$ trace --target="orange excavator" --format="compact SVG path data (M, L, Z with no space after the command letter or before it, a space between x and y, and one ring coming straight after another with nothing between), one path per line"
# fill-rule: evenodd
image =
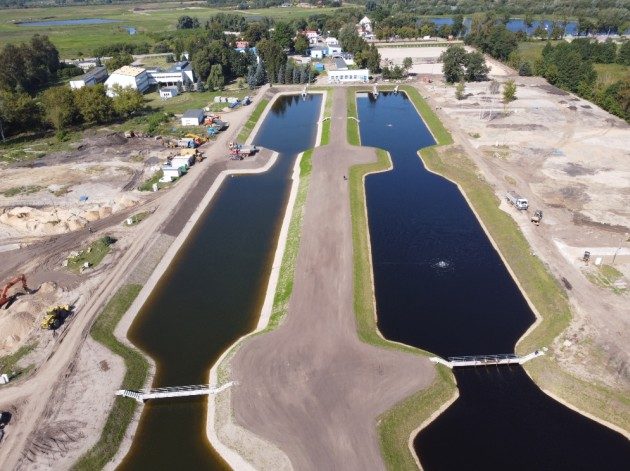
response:
M22 275L16 277L9 281L4 288L0 296L0 308L9 301L13 297L8 295L8 292L11 287L21 282L23 288L27 293L31 291L29 289L26 281L26 277L23 273Z

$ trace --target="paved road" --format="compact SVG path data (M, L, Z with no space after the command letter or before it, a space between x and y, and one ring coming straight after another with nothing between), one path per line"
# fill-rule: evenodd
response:
M331 144L314 151L312 173L288 317L282 326L270 333L253 337L246 341L232 360L234 379L239 383L232 391L232 402L235 418L239 424L277 445L286 453L296 470L384 469L376 431L376 420L379 415L407 396L430 385L434 377L434 367L424 358L399 352L380 349L363 343L357 338L353 300L353 254L348 182L343 177L352 165L376 161L375 150L368 148L352 147L346 144L346 89L337 89L334 97Z

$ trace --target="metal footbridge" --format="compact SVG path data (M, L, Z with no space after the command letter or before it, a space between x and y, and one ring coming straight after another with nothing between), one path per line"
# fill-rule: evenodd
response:
M449 357L445 359L438 357L429 358L431 362L444 365L451 369L458 367L473 367L518 364L521 365L533 359L545 354L546 348L532 352L524 356L519 356L515 354L476 355L472 356L461 356Z
M228 382L218 387L214 387L209 385L195 385L168 387L144 390L118 390L116 393L117 396L132 398L141 403L149 399L157 399L195 396L217 394L231 387L236 382Z

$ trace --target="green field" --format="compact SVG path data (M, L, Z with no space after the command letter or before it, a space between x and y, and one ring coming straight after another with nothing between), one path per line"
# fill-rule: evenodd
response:
M325 8L311 9L294 7L290 8L275 8L241 11L200 6L185 7L180 3L171 3L74 6L0 10L0 46L9 42L27 41L35 33L47 35L59 50L62 58L74 58L91 55L94 48L119 42L139 43L155 41L147 34L175 30L178 16L186 15L197 17L202 24L212 16L220 12L230 12L240 14L253 20L266 16L276 19L291 19L333 12L334 8ZM86 19L84 18L98 18L118 20L118 23L91 25L57 26L27 26L15 24L19 22L46 20ZM129 35L125 27L134 27L137 31L137 35Z
M612 63L614 64L595 64L593 65L598 77L597 82L605 86L623 79L626 79L630 77L630 66Z
M541 57L543 49L547 41L528 41L526 42L520 42L518 48L518 52L521 58L528 61L533 65L536 60ZM561 41L550 41L553 46L557 45Z

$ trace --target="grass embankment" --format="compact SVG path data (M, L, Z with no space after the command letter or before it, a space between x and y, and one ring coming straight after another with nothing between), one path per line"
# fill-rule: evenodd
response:
M459 184L471 205L483 223L521 287L542 318L539 324L517 343L516 352L523 355L544 346L551 346L554 340L568 327L571 317L569 302L565 292L557 280L553 277L539 258L533 255L530 246L514 220L506 213L499 209L499 202L491 186L479 177L477 168L469 158L455 148L444 149L426 148L420 154L427 168ZM610 389L598 384L584 381L561 369L551 351L547 355L525 364L524 368L540 387L568 401L580 409L626 429L630 426L630 398L622 392Z
M312 160L313 148L304 152L300 164L300 180L290 222L283 256L271 314L267 327L263 330L266 332L276 329L286 316L293 287L295 269L301 237L301 233L306 200L310 183L310 177L312 169Z
M91 330L91 337L100 343L117 355L121 356L125 362L126 372L121 387L125 389L141 389L145 384L149 369L149 363L141 353L119 342L114 335L114 329L140 292L142 285L130 284L122 287L112 298L96 321ZM118 450L138 405L135 401L125 398L117 397L110 412L98 442L75 463L73 470L87 470L102 469L114 456Z
M364 342L384 348L390 348L420 355L428 355L428 353L413 347L389 341L383 338L378 331L374 301L372 273L372 262L370 250L364 179L366 175L387 170L392 166L388 152L378 148L376 163L353 166L350 171L350 197L353 232L354 282L354 307L359 338ZM379 418L378 425L379 440L384 461L389 469L414 469L418 466L408 445L409 437L417 427L429 419L431 415L450 399L456 391L456 385L452 372L439 364L436 379L430 387L402 401ZM440 144L452 142L452 138L416 90L411 87L402 87L414 104ZM357 117L355 94L356 89L348 89L348 117ZM350 129L350 123L357 121L348 118L348 142L354 144L359 142L359 130L357 124Z
M245 124L239 133L237 138L238 142L244 143L251 133L262 114L269 101L268 99L262 99L256 106L254 110Z
M133 215L129 218L123 223L124 226L131 227L139 224L149 216L152 214L152 211L144 211ZM129 225L128 223L129 219L131 223Z
M357 114L356 93L356 89L348 88L347 93L347 137L347 142L352 145L360 145L360 136L358 118Z
M71 270L77 272L83 267L85 263L89 263L89 267L96 267L109 252L112 244L117 241L109 236L105 236L93 242L88 249L81 251L76 257L69 257L67 267Z
M329 144L330 140L331 122L331 116L333 100L333 89L329 87L330 88L326 88L326 99L324 109L321 139L320 145L325 145Z

